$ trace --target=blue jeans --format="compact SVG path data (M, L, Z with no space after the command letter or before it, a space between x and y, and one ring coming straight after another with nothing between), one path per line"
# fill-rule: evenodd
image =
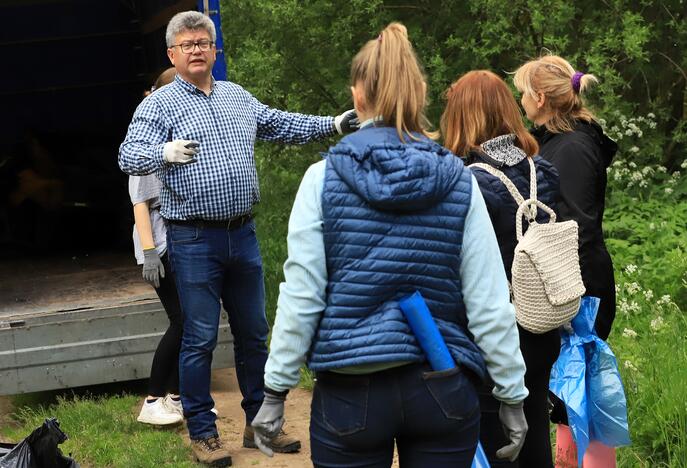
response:
M228 314L229 322L234 339L235 366L240 389L243 396L242 405L246 415L246 424L250 423L262 404L264 384L263 379L267 350L268 325L265 314L265 295L262 262L255 232L255 222L251 221L230 231L224 228L190 226L168 223L168 246L177 282L179 298L184 316L183 336L180 353L180 392L190 437L195 440L217 435L215 414L211 412L214 403L210 395L210 379L212 354L217 342L220 313L220 300Z
M405 468L470 468L478 440L480 415L478 399L475 386L459 368L433 373L426 364L412 364L366 375L346 375L329 372L318 373L312 401L310 430L312 463L318 468L352 467L387 468L391 466L395 442L398 449L400 465Z

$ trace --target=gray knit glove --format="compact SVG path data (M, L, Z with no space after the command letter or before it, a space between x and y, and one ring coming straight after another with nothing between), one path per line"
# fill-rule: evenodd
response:
M262 405L251 424L254 430L254 441L261 452L270 457L273 457L273 451L270 447L271 440L278 436L284 423L284 407L286 394L282 395L273 394L266 391L264 395L264 400Z
M143 250L144 256L144 262L142 272L143 279L157 289L160 287L160 277L165 278L165 272L163 264L155 248Z
M528 427L523 408L523 403L521 402L514 404L507 404L502 402L499 411L499 418L502 424L505 434L511 443L497 450L496 455L497 458L506 459L512 461L516 460L524 443Z

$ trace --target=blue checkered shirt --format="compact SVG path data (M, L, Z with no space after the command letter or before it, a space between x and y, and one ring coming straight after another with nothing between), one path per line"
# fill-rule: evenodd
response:
M285 112L271 108L261 103L242 87L228 81L214 81L211 93L207 95L177 75L174 82L157 90L141 102L135 112L124 141L119 149L119 165L124 172L131 175L144 175L157 172L163 184L160 199L162 217L172 220L202 219L207 220L227 220L250 212L253 206L260 198L254 155L255 139L295 144L301 144L332 135L336 132L333 118L313 116ZM196 163L177 165L167 164L163 158L163 147L166 142L179 139L199 141L200 149Z

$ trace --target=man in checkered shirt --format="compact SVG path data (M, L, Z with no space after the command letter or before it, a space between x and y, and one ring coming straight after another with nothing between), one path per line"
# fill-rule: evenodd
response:
M267 353L268 324L266 320L262 263L251 214L252 206L260 200L254 156L255 139L300 144L356 129L355 111L349 111L335 118L289 113L269 108L235 83L215 81L210 74L216 57L216 32L213 22L201 13L191 11L178 14L171 19L166 32L169 59L177 70L175 81L145 98L135 112L119 154L119 166L129 175L143 175L156 172L162 181L161 212L168 226L168 247L185 319L180 359L180 392L194 454L200 462L226 467L232 461L218 436L209 388L212 353L216 345L221 301L228 314L234 338L235 365L245 413L244 446L255 447L250 425L264 398L263 376ZM298 451L300 442L281 433L272 442L272 449L282 452Z

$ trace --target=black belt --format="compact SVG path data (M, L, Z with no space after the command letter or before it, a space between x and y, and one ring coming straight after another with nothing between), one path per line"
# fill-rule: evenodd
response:
M196 227L201 228L222 228L228 230L232 230L241 227L251 221L253 217L251 212L228 220L205 220L201 219L181 220L168 220L168 223L179 225Z

